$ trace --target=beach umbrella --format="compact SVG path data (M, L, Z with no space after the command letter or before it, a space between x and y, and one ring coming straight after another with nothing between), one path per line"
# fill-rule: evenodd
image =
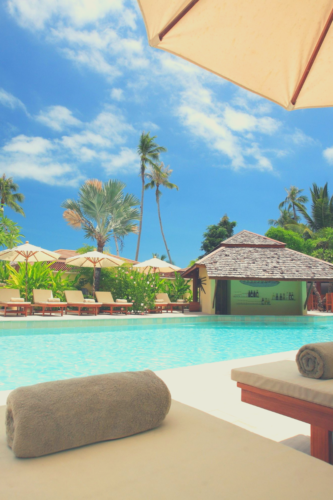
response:
M96 251L92 251L72 257L65 260L66 264L78 267L89 267L94 269L93 276L93 295L95 292L95 278L96 268L119 267L125 262L113 256Z
M144 271L149 270L153 270L153 272L160 272L165 273L179 270L180 268L172 264L170 264L155 257L141 263L139 263L133 266L133 269L141 269Z
M12 263L16 263L25 262L26 266L26 302L28 298L28 268L27 270L28 263L45 262L50 262L58 260L60 258L60 254L50 251L41 248L36 246L32 245L27 241L25 244L9 249L4 250L0 252L0 260L10 261Z
M150 45L179 56L246 89L271 100L289 110L301 108L333 106L333 72L332 68L333 50L333 6L331 0L226 0L138 0L144 19Z

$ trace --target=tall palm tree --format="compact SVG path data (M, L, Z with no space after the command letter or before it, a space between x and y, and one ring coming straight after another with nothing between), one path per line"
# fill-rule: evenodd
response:
M287 195L285 199L279 206L280 210L284 208L288 210L288 211L293 210L293 215L295 222L297 219L297 214L296 209L299 209L299 205L305 210L305 205L308 201L307 197L300 194L305 190L300 189L295 186L291 186L290 189L285 188Z
M103 184L100 180L89 180L79 189L79 196L77 201L68 199L61 205L65 210L63 215L68 224L75 229L83 229L85 233L85 238L96 240L97 247L97 251L103 252L105 244L114 236L123 237L131 233L137 233L137 225L133 222L140 220L140 212L138 208L139 204L139 200L134 196L130 194L124 194L125 184L119 181L111 180ZM99 290L100 274L100 269L96 269L96 290Z
M311 209L311 216L302 205L296 202L297 207L306 220L308 224L313 231L317 231L326 227L333 227L333 196L330 198L328 191L328 184L326 183L323 187L319 187L313 182L313 186L310 190L312 202Z
M172 172L172 171L169 167L165 167L163 163L151 165L150 172L147 173L146 176L151 181L145 185L145 189L155 188L155 193L159 219L161 231L165 246L168 256L170 262L172 262L170 254L166 241L163 229L161 216L160 209L160 197L162 194L159 187L164 187L170 189L177 189L178 191L178 186L170 182L169 178Z
M7 206L16 212L24 216L26 216L22 208L19 204L23 202L25 198L23 194L17 192L19 187L10 176L8 179L4 173L0 180L0 209L3 214L4 210L4 207Z
M140 158L140 173L142 185L141 196L141 216L139 228L137 246L135 260L138 261L142 228L143 215L144 199L145 183L146 171L147 166L153 167L159 159L160 153L168 151L163 147L154 142L156 136L151 137L149 131L148 133L142 132L137 150Z

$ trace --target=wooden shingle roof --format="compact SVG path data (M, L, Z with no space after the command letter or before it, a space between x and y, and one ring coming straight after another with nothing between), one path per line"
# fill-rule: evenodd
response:
M333 264L309 256L286 248L284 243L247 231L243 231L221 243L218 248L197 262L193 268L205 266L210 279L218 278L222 279L239 280L243 279L250 280L308 281L333 281Z

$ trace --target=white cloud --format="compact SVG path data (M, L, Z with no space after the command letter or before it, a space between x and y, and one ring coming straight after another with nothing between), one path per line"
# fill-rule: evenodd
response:
M295 145L300 146L310 146L316 144L316 141L311 137L306 135L303 131L299 129L295 129L294 133L288 135L289 140L291 140Z
M66 164L62 164L54 163L50 160L49 162L44 160L43 162L33 161L28 161L24 159L13 162L7 163L0 157L0 164L3 170L5 170L7 175L12 176L16 179L30 179L50 185L57 185L76 186L85 178L79 174L74 167Z
M270 135L276 132L280 126L280 122L270 117L257 117L248 113L241 112L234 109L229 106L227 106L224 112L224 117L226 125L232 130L237 131L257 131L266 134Z
M16 20L22 25L31 29L43 29L46 23L58 18L68 21L76 25L81 26L101 20L109 14L117 12L120 13L123 8L123 0L29 0L7 0L9 11ZM129 24L133 24L134 21L133 16Z
M71 111L67 108L63 106L50 106L45 110L40 112L36 117L36 119L45 125L57 131L61 131L65 128L74 126L76 127L81 125L81 121L74 117Z
M153 130L159 130L160 128L156 123L149 121L147 121L143 123L143 129L148 131Z
M137 152L135 150L127 148L121 148L120 154L110 155L104 159L103 166L107 174L123 173L139 172L139 165Z
M124 93L122 89L118 88L113 88L110 93L111 98L117 101L122 101L124 98Z
M323 151L323 155L326 160L329 164L333 165L333 147L329 147L331 148L327 148Z
M19 99L2 88L0 88L0 104L1 104L6 107L13 109L17 108L21 108L22 109L28 114L25 106L20 99Z
M28 155L38 155L43 154L54 147L52 143L48 140L41 137L28 137L24 135L20 135L15 137L10 141L3 147L3 151L7 152L18 153L24 153Z

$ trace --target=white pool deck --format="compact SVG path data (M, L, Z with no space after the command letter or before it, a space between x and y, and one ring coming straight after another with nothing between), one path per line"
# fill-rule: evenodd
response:
M257 434L285 444L306 453L310 453L310 425L240 402L240 391L230 377L231 368L241 367L281 360L295 360L297 350L280 353L200 365L166 370L156 372L167 384L171 392L173 399L235 424ZM0 406L6 404L6 399L10 391L0 391ZM27 320L46 319L40 316L33 316ZM317 313L312 313L319 316L326 315L333 318L333 314ZM66 319L78 319L76 315L68 315ZM144 317L156 317L158 315L145 315ZM28 318L15 318L20 321ZM6 318L1 318L0 322L6 321ZM58 320L54 315L51 320ZM144 316L136 316L140 319Z

